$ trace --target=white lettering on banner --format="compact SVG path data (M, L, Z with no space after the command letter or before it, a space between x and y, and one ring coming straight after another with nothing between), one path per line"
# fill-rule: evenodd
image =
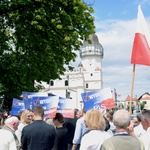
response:
M24 106L24 103L18 103L18 106Z
M46 104L52 102L52 100L50 99L46 100L41 100L39 101L41 105L42 104Z
M100 97L100 92L96 93L95 93L91 95L89 95L89 99L92 99Z
M99 104L101 105L96 105L92 107L99 110L102 109L106 109L106 108L105 104Z
M56 100L58 99L54 98L52 99L50 99L40 100L39 103L42 104L54 103L58 102Z

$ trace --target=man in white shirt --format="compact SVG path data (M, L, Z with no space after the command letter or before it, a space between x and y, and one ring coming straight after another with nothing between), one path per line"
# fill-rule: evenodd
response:
M5 120L5 124L2 128L1 130L0 128L0 150L17 150L18 148L18 150L21 148L16 146L18 146L17 143L18 140L15 134L15 130L16 130L19 124L19 121L17 117L13 116L10 117Z
M0 129L0 150L17 150L15 140L12 133L6 130L2 129Z
M136 123L136 126L134 128L134 132L136 137L141 138L139 137L143 136L144 132L145 134L145 130L144 130L142 125L141 122L141 115L139 114L134 118L133 119L134 126Z
M145 134L139 138L143 141L145 148L145 150L150 150L150 110L144 110L143 112L142 110L141 122L144 130L146 130Z

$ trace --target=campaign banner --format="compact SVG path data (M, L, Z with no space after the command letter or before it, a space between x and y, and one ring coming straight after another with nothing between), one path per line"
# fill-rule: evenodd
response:
M81 93L82 101L83 99L84 108L87 112L90 109L96 108L94 109L104 110L112 108L115 108L115 103L114 99L112 95L111 89L109 88L104 88L104 89L92 91L90 92Z
M64 117L65 118L74 118L74 104L72 99L65 98L61 97L59 97L58 108L57 107L57 112L61 113Z
M47 93L41 92L22 92L24 103L25 104L25 108L28 108L32 110L33 109L32 106L33 106L32 103L32 97L37 96L46 96L44 97L48 96Z
M18 115L19 112L24 110L25 109L24 102L23 100L18 100L20 99L13 98L12 102L11 113L13 115Z
M46 96L48 97L44 96L45 97L39 96L35 96L33 97L32 98L32 108L37 107L35 106L40 106L44 108L44 118L54 118L56 114L57 109L59 100L59 97L57 96Z

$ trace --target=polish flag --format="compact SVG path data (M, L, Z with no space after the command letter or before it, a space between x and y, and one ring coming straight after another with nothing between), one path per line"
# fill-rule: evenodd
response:
M131 64L138 64L150 66L150 29L149 31L148 26L145 19L141 9L140 4L138 7L137 24L136 31L133 44L131 60Z

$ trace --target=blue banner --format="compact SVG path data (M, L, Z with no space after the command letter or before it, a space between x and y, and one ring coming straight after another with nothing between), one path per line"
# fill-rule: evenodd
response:
M32 106L33 106L32 103L32 97L35 96L48 96L47 93L37 92L22 92L24 102L25 106L25 108L30 108L32 110L33 109Z
M59 97L57 96L50 96L44 97L46 96L42 97L36 96L37 97L32 97L32 108L34 108L36 106L40 106L44 108L44 117L47 118L54 118L56 114L56 112L58 105Z
M74 104L72 99L62 98L64 97L59 97L59 100L57 112L61 113L65 118L74 118Z
M101 110L107 110L105 109L115 108L115 103L112 95L111 90L110 88L107 88L99 90L88 92L82 93L81 96L83 101L84 107L84 108L87 112L89 109L93 109L93 108Z
M25 109L24 102L23 100L18 100L20 99L13 98L12 103L11 114L14 115L18 115L19 112L24 110Z

